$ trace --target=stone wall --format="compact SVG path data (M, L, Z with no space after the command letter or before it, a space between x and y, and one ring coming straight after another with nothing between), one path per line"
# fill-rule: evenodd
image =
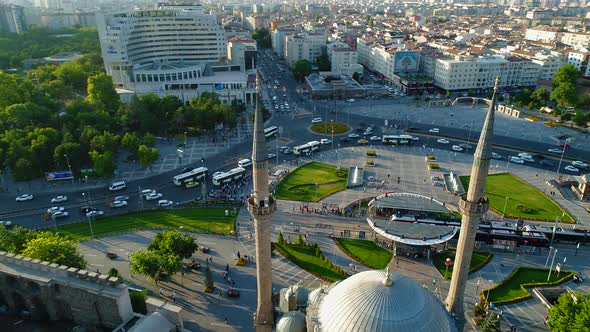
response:
M34 320L70 320L82 326L91 327L100 327L112 329L127 319L133 314L127 286L121 283L121 279L104 275L50 263L4 252L0 252L0 305L7 306L9 310L15 313L26 313Z

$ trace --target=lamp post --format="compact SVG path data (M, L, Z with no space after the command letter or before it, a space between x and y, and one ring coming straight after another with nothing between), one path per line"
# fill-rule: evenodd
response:
M578 242L576 246L576 248L574 256L577 256L578 251L580 246L580 242Z
M553 265L557 251L557 249L555 249L553 255L551 262L551 264L548 275L547 280L548 283L549 281L551 276L552 268L553 270Z
M88 212L86 212L85 215L86 216L88 221L89 227L91 234L91 239L93 239L93 229L92 227L91 218L88 214ZM83 197L84 200L88 202L88 205L90 205L90 201L89 192L88 194L84 193L82 193Z
M556 178L560 177L559 176L559 173L563 159L566 147L566 144L564 140L562 151L558 165L557 169L556 170Z
M334 148L334 122L333 120L329 120L331 121L331 135L332 151Z
M505 212L507 205L508 199L509 201L509 197L505 197L505 204L503 209L502 218L506 217L505 216Z
M469 125L469 129L467 143L466 149L467 154L469 154L470 142L470 136L473 125L473 121L471 121L471 123Z
M549 261L549 257L551 256L551 253L554 248L551 246L550 245L548 254L545 265L544 264L544 268L546 268Z
M72 177L71 180L73 186L74 184L74 179L72 171L71 165L69 161L69 159L67 155L68 154L64 154L64 156L66 159L67 164L69 171L70 172Z
M479 293L477 292L479 292L480 280L480 279L477 280L476 289L476 297L477 297Z
M184 139L185 137L184 142L184 147L187 148L187 133L185 130L184 135Z

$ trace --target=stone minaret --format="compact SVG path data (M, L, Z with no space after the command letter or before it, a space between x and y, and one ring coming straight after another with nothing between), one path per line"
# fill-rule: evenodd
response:
M248 209L254 220L256 249L257 292L258 292L256 315L254 321L256 331L272 332L273 322L272 285L271 250L270 223L272 214L276 208L275 200L269 195L268 178L268 154L264 132L262 113L260 108L259 93L260 82L257 76L256 85L256 92L255 116L252 159L253 165L253 175L254 193L248 200Z
M496 92L499 84L499 77L497 77L495 82L494 91L491 102L475 153L474 158L468 191L460 197L460 208L462 216L462 221L452 277L449 292L445 302L448 311L455 314L458 318L463 318L463 301L466 283L477 231L479 222L481 218L488 209L489 205L489 201L484 195L484 191L487 179L492 150L492 145L495 105Z

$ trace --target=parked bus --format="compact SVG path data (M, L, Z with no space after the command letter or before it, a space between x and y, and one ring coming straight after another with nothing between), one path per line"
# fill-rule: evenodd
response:
M189 182L195 182L205 177L208 171L209 170L205 167L200 167L184 173L174 176L173 181L176 186L180 186L184 185Z
M273 136L278 136L278 127L274 126L272 126L265 129L264 130L264 134L266 138L269 138Z
M232 169L227 172L214 176L212 180L213 185L218 186L232 182L240 179L244 177L246 173L246 169L245 169L241 167L237 167L237 168Z

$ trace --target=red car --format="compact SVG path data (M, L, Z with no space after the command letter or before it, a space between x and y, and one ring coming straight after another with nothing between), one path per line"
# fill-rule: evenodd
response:
M560 144L560 146L559 144L560 148L564 149L568 149L572 147L568 144Z

